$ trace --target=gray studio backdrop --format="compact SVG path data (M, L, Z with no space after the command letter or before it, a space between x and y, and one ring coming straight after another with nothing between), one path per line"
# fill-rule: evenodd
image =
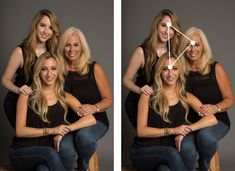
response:
M234 94L235 92L235 77L234 73L235 59L234 50L235 46L234 42L235 38L234 27L235 29L235 22L234 18L235 14L234 8L235 4L234 0L219 0L215 1L205 0L147 0L144 1L140 0L124 0L122 3L122 73L124 74L134 49L144 40L149 33L151 22L159 11L166 8L174 10L181 20L181 23L183 27L183 31L192 26L200 27L205 33L208 39L212 49L214 59L218 60L223 65L231 80ZM234 144L235 132L235 106L229 110L229 115L231 122L231 129L228 135L220 141L219 148L221 171L230 171L234 170L235 164L235 148ZM128 92L127 90L123 85L122 102L122 164L130 164L129 156L129 152L135 132L130 124L124 109L125 99Z
M110 81L111 90L113 91L113 0L98 0L100 1L88 0L85 1L81 0L56 0L52 1L44 0L23 0L19 1L15 0L0 0L0 21L1 25L0 32L0 75L2 76L4 69L7 64L8 58L13 50L27 35L30 23L36 13L40 10L44 8L51 10L56 14L60 21L61 31L63 31L67 28L72 26L80 28L84 33L90 46L93 59L99 62L103 67ZM113 170L113 107L107 111L110 124L109 132L98 142L98 153L100 168L101 171L109 171ZM1 116L0 123L1 144L0 149L0 164L8 164L8 151L14 132L7 120L3 108L3 101L7 91L1 84L0 86L0 112Z

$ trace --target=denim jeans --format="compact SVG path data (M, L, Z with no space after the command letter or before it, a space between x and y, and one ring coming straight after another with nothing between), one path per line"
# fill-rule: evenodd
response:
M166 146L154 146L150 147L144 147L137 149L132 148L131 151L130 156L132 164L137 170L138 171L154 171L159 170L165 168L168 170L181 171L186 171L186 168L180 155L178 151L174 147Z
M40 166L39 164L35 170L36 171L50 171L48 167L46 167L48 166L44 164L40 164Z
M196 146L198 151L199 157L198 162L200 171L206 171L208 170L210 166L210 162L212 158L216 152L218 148L218 141L224 137L229 131L229 127L222 122L220 120L217 125L211 127L205 128L201 130L196 133Z
M195 133L191 133L189 134L184 138L182 142L181 147L180 153L183 160L188 171L195 171L196 169L197 155L197 151L195 141Z
M171 171L168 165L166 164L162 164L158 166L157 171Z
M197 157L196 158L198 152L199 157L198 162L200 171L208 171L208 170L210 166L210 162L213 156L217 150L218 148L218 141L224 137L228 132L229 131L229 127L222 122L220 121L219 120L218 124L210 127L204 128L192 134L193 136L186 136L182 143L181 152L182 159L183 159L189 171L194 170L195 170L195 168Z
M78 165L78 170L81 171L85 171L87 170L89 165L89 161L96 149L97 145L97 141L105 135L108 130L108 126L107 128L102 122L98 121L95 125L88 127L82 128L70 135L73 135L74 133L74 137L69 136L68 138L63 139L63 141L61 144L59 153L61 158L63 162L65 161L70 162L70 164L66 164L67 168L73 163L75 164L76 158L74 162L73 156L77 154L78 156L78 161L77 159ZM73 166L70 170L72 169L72 171L74 167ZM71 158L73 159L71 161L70 157Z
M60 144L60 147L59 154L63 164L67 171L74 171L76 161L77 157L77 154L74 142L74 134L72 133L68 133L70 134L65 135L62 140Z
M97 141L100 139L107 133L108 129L103 123L97 120L97 122L95 125L88 127L83 128L78 130L75 134L75 145L77 149L78 159L78 170L81 171L86 171L88 168L90 159L94 153L97 147Z
M11 164L16 171L26 171L41 170L43 167L45 170L56 171L66 171L60 158L57 152L54 148L45 146L33 146L31 147L26 147L16 148L18 149L11 148L9 152L9 157Z

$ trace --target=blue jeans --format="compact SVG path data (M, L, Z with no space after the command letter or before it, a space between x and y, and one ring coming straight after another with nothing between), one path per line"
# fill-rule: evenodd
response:
M171 171L168 165L166 164L162 164L158 166L157 171Z
M195 133L191 133L187 135L183 140L181 145L181 149L180 153L183 160L187 169L189 170L187 171L195 171L196 169L197 155L197 151L195 141Z
M174 147L166 146L155 146L151 147L144 147L137 149L132 148L131 151L130 156L132 164L137 170L138 171L154 171L159 170L165 168L168 170L181 171L186 171L186 168L180 155L178 151Z
M38 165L35 171L50 171L48 167L46 166L48 165L43 164L39 164L41 165Z
M218 141L224 137L228 132L229 131L229 127L222 122L220 121L219 120L218 124L210 127L204 128L194 133L193 132L194 137L192 136L189 137L189 139L187 135L186 137L182 143L181 151L181 155L189 171L193 170L194 169L195 171L195 167L197 158L196 157L198 152L199 157L198 162L200 171L208 171L208 170L210 166L210 162L211 160L218 148Z
M57 152L54 148L45 146L34 146L30 147L26 147L16 148L18 149L11 148L9 152L9 157L11 164L16 171L29 171L40 170L42 171L42 167L46 170L53 171L66 171L59 156Z
M75 146L74 141L74 137L73 133L68 133L70 134L65 135L62 140L60 144L60 147L59 154L64 166L65 167L67 171L74 171L76 161L77 157L76 149Z
M216 152L218 148L218 141L224 137L229 131L229 127L222 122L220 120L217 125L211 127L205 128L201 130L196 133L196 146L198 151L199 157L198 162L200 171L206 171L209 169L210 165L210 161Z
M107 133L108 129L102 122L98 121L95 125L79 129L79 130L74 133L74 139L70 137L70 138L63 139L65 140L61 143L60 155L62 160L65 161L69 161L72 156L77 153L78 157L78 170L81 171L85 171L87 170L89 165L89 161L96 149L97 145L97 141L101 138ZM74 159L72 162L75 163Z

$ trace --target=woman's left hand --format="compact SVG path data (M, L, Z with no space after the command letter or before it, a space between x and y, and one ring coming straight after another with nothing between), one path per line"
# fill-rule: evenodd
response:
M80 106L77 112L77 114L81 117L86 115L93 114L97 112L97 109L95 105L88 104L84 104Z
M216 105L209 104L205 104L200 108L202 109L198 112L200 116L203 116L201 117L208 115L212 115L216 113L217 113L218 109Z
M62 135L56 135L54 138L54 146L57 151L58 153L60 148L60 143L63 137Z
M180 152L181 148L181 144L183 140L184 136L182 135L177 135L175 138L175 145L178 151Z

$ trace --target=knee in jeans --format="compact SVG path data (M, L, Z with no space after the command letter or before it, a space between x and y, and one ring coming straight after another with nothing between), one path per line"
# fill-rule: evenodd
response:
M166 164L162 164L158 166L157 171L170 171L170 169L168 165Z
M63 145L63 142L60 146L60 150L59 153L62 154L66 154L72 156L74 156L75 158L76 154L76 150L74 145L72 143L72 145L64 143Z
M168 156L171 160L172 159L178 160L180 156L179 152L175 149L171 150L169 150L168 152Z
M37 166L36 171L49 171L49 170L48 166L44 164L41 164Z
M186 153L184 152L189 153L194 155L195 154L196 155L197 154L197 150L196 149L195 144L185 143L183 143L181 144L181 148L180 152L184 153Z
M197 138L197 144L198 144L202 147L207 148L212 147L217 148L218 146L218 141L216 140L217 139L211 136L207 136L207 134L199 134Z
M53 148L48 148L47 153L47 157L51 159L55 159L59 157L58 152Z
M80 145L79 146L87 147L88 146L95 146L96 148L96 141L91 135L81 132L78 131L76 134L75 140L76 138L76 143Z

